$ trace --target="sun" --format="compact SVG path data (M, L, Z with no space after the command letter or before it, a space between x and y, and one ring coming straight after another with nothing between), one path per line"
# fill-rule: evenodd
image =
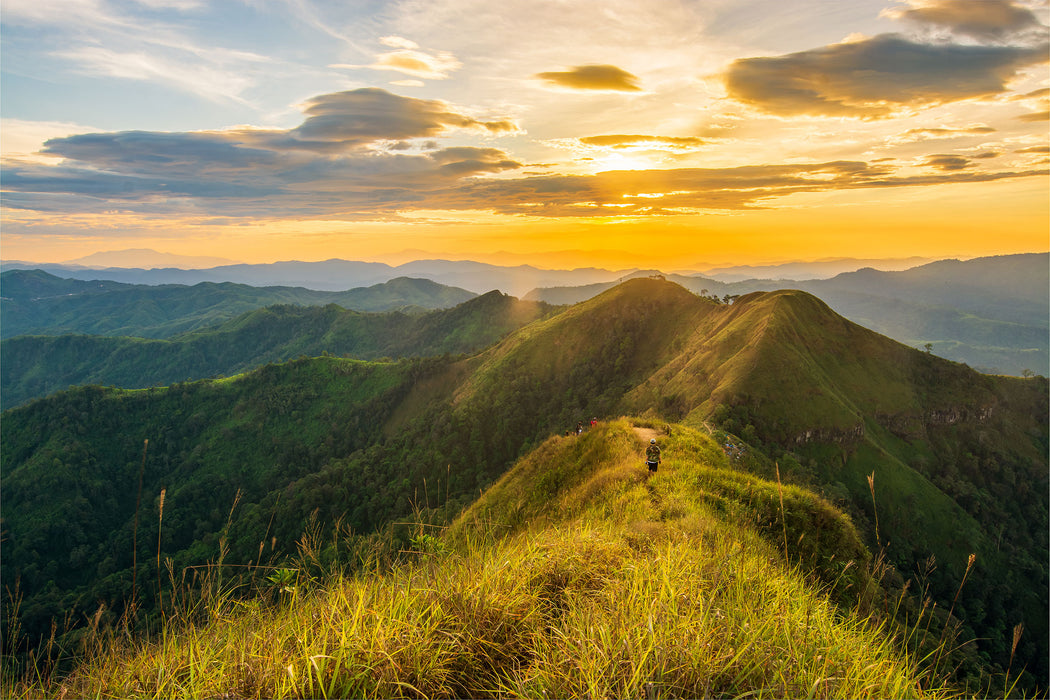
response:
M643 170L652 168L654 164L648 159L638 154L618 152L613 152L595 158L591 165L593 172L597 173L601 172L623 170Z

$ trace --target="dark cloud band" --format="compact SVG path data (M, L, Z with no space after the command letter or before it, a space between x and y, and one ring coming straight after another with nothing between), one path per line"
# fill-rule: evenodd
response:
M1047 62L1048 44L1036 47L990 46L917 43L896 35L882 35L860 41L829 46L782 56L740 59L730 65L724 76L730 97L771 113L783 115L814 115L877 118L890 116L896 109L912 106L926 106L1001 94L1006 91L1008 82L1026 67Z
M944 28L957 35L967 36L980 40L998 40L1042 26L1038 19L1030 9L1008 0L925 0L913 3L912 8L887 11L889 16L922 25Z

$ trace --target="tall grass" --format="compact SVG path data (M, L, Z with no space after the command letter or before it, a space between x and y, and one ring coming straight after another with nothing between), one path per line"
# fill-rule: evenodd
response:
M744 517L696 494L713 483L687 451L693 437L668 434L662 471L647 481L627 424L579 438L560 438L537 454L555 470L554 479L524 492L511 480L487 494L517 503L517 510L482 509L467 513L456 527L456 537L435 538L420 528L403 563L365 573L310 578L297 576L315 562L320 540L307 532L291 574L270 577L284 582L249 599L235 594L221 564L200 569L198 580L177 582L167 607L167 622L151 639L136 639L93 628L83 662L66 678L30 679L0 689L10 697L496 697L949 697L951 692L906 651L885 623L844 612L796 559L790 566L776 544L787 531L778 524L772 544ZM782 487L781 522L786 521L796 496L789 487Z
M208 624L169 624L152 643L134 643L118 637L104 639L91 659L72 675L47 690L50 695L120 697L539 697L685 697L750 695L758 697L943 697L943 688L926 688L888 640L856 620L845 618L756 537L742 537L734 530L694 516L679 524L629 536L622 528L572 523L518 535L494 546L473 547L401 565L385 576L337 577L294 598L269 602L210 598Z

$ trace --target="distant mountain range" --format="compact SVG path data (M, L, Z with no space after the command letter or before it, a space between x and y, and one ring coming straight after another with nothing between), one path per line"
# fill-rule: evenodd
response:
M97 279L89 281L60 278L40 270L10 270L0 274L0 309L3 315L0 337L8 338L20 335L55 335L67 333L154 338L163 338L220 324L241 314L274 304L313 306L336 304L346 309L365 312L415 312L452 307L477 296L472 292L422 279L397 278L371 286L333 292L287 287L257 287L229 282L202 282L191 286L130 284Z
M1020 375L1026 370L1046 375L1050 368L1050 254L1042 253L979 258L966 261L944 260L897 272L864 269L823 280L751 280L729 283L698 276L668 275L669 279L697 293L721 297L788 288L804 290L824 300L831 308L852 321L914 347L930 346L931 351L943 357L968 364L984 372ZM583 286L536 289L525 297L555 304L577 303L614 286L614 281ZM655 272L634 272L629 276L648 276Z
M210 377L236 374L273 362L281 362L304 356L330 355L368 360L477 352L516 329L553 312L553 307L542 302L521 301L494 291L447 309L418 313L362 313L331 304L323 306L274 305L249 311L225 323L163 339L70 334L56 336L22 335L0 341L0 408L8 408L71 386L94 384L136 389ZM411 282L451 291L424 279Z
M458 287L480 294L496 290L519 297L538 287L586 284L616 280L628 274L633 270L612 271L596 268L582 268L571 270L546 270L528 265L501 266L469 261L421 260L393 266L382 263L333 259L319 262L286 261L267 264L234 264L201 269L158 268L152 269L111 267L101 268L72 265L7 262L0 264L0 271L38 269L62 278L90 281L101 279L130 284L149 285L194 285L204 282L231 282L260 287L277 286L300 287L314 290L337 291L376 285L400 277L427 279L444 285Z
M169 268L174 267L186 269L197 268L206 268L237 263L236 261L224 258L209 256L193 256L164 253L149 249L126 249L126 250L98 252L84 257L68 261L64 265L100 268L116 267Z
M333 291L377 284L401 276L425 279L482 293L495 289L520 297L538 287L575 286L614 281L638 272L638 268L611 270L601 268L543 269L528 265L498 265L469 261L422 259L396 266L379 263L333 259L321 262L286 261L269 264L220 263L215 259L168 255L146 250L129 250L98 254L61 264L44 264L15 261L0 262L0 271L16 269L40 269L60 277L84 280L103 279L134 284L196 284L202 282L233 282L257 286L288 286ZM680 272L684 276L701 276L723 282L733 282L752 279L796 280L821 279L867 267L883 270L902 270L929 262L927 258L866 259L846 258L756 266L735 266ZM148 259L149 265L132 266L129 261Z
M756 266L747 265L719 267L699 270L694 273L685 272L681 273L685 275L696 274L723 282L733 282L758 279L797 280L824 279L865 268L887 271L896 271L905 270L935 261L934 259L914 256L906 258L872 259L841 258L813 261L802 261Z
M468 261L417 261L394 267L380 263L331 260L317 263L285 262L268 265L229 265L202 270L113 268L102 270L48 266L33 275L7 262L0 280L3 315L0 338L24 334L88 333L162 338L224 322L239 314L276 302L309 305L332 303L360 311L447 307L494 289L527 299L563 306L585 300L628 278L663 274L655 270L543 270L528 266L506 267ZM791 288L811 292L849 319L913 347L928 347L933 353L993 374L1050 373L1050 254L1040 253L935 262L902 271L881 271L869 268L839 274L829 279L755 279L727 282L700 275L674 274L665 276L698 294L723 298L754 292ZM805 265L825 265L825 271L861 261L835 260Z

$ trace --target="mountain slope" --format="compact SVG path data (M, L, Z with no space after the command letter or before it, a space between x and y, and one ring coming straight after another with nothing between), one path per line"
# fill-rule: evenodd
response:
M397 278L369 287L337 292L324 292L292 287L256 287L228 282L202 282L191 287L180 285L134 285L96 279L89 281L59 278L39 270L13 270L0 274L0 306L4 319L1 338L27 334L54 335L67 333L164 338L217 324L254 309L276 304L295 304L307 306L334 304L360 311L418 310L448 308L474 297L474 293L425 280Z
M536 697L678 697L772 695L779 697L948 697L954 692L916 661L920 650L891 637L888 621L871 615L874 584L858 580L852 590L846 580L865 554L849 521L810 492L788 488L786 508L772 507L778 487L716 465L721 453L708 437L674 426L664 427L669 456L662 473L644 482L637 461L642 444L627 421L617 421L572 438L552 438L520 461L440 538L420 534L406 561L392 569L326 578L321 587L303 583L248 603L205 595L204 610L173 600L162 638L130 645L118 638L102 643L67 677L33 689L52 695L107 695L307 697L493 696ZM821 554L841 561L836 583L858 601L846 608L832 604L805 571L813 561L791 565L761 534L781 530L778 516L788 514L793 533L825 531ZM316 552L304 537L302 567Z
M227 533L230 561L255 561L259 545L275 533L284 554L312 519L373 533L404 517L422 502L456 511L533 448L591 418L643 414L711 428L738 465L769 479L777 472L833 497L904 576L935 555L936 566L924 589L943 608L953 605L990 665L1010 662L1012 627L1023 620L1026 630L1015 658L1044 680L1046 656L1047 382L985 376L858 327L803 292L758 293L719 305L661 279L635 279L563 312L525 326L473 357L397 363L369 370L390 380L375 394L325 380L330 372L358 374L356 363L328 357L289 365L314 381L271 367L237 381L209 382L130 394L95 389L68 392L4 414L4 494L29 490L42 478L56 494L90 493L76 479L106 464L124 465L120 484L134 474L140 452L126 437L134 425L140 438L163 435L151 457L158 465L144 488L152 495L198 473L226 475L207 485L207 511L199 514L192 490L171 501L185 508L177 529L164 515L165 548L179 563L202 562L214 551L240 479L258 485L238 506L247 514ZM127 595L132 512L124 504L120 534L107 544L93 538L66 544L91 563L112 556L107 600ZM5 577L20 572L40 611L72 608L103 596L43 588L57 571L24 573L32 548L12 556ZM11 510L12 543L37 536L31 526L42 503ZM78 523L92 518L95 495L66 504ZM226 398L205 410L185 387ZM65 548L38 561L67 562ZM140 562L151 559L140 539ZM969 553L977 553L976 568L966 565ZM46 616L35 623L46 634Z
M22 336L0 341L4 361L0 371L0 392L5 409L71 386L90 384L114 385L126 388L140 388L221 375L235 374L267 363L327 353L366 359L473 352L490 344L512 330L552 312L546 304L524 302L493 292L450 309L410 315L401 313L369 314L350 311L334 305L321 307L275 306L248 312L221 325L163 340L72 335L54 336Z
M456 395L455 416L476 427L478 450L496 460L515 454L500 436L526 433L535 425L558 433L591 416L650 413L696 425L713 422L778 458L793 478L836 495L873 534L876 520L892 561L904 572L933 555L938 563L931 590L950 603L963 578L969 554L976 553L983 564L969 578L981 584L959 597L959 605L987 639L982 648L1002 660L1009 656L1012 627L1023 619L1033 634L1021 646L1040 674L1046 675L1041 650L1046 648L1046 564L1048 518L1047 479L1047 381L988 376L896 342L847 321L810 294L788 291L747 295L727 306L687 294L675 284L651 279L631 280L558 316L518 332L476 359L478 366ZM874 509L867 476L873 476L877 496ZM773 476L768 461L762 473Z
M674 275L668 278L697 293L719 297L792 287L816 295L844 317L915 348L930 343L937 355L993 373L1021 374L1025 370L1050 375L1050 312L1046 292L1050 285L1050 254L1022 254L960 261L946 260L898 272L888 272L866 269L839 275L831 279L798 281L754 280L726 283L707 278ZM583 301L613 286L615 282L585 286L533 290L524 298L565 304Z

